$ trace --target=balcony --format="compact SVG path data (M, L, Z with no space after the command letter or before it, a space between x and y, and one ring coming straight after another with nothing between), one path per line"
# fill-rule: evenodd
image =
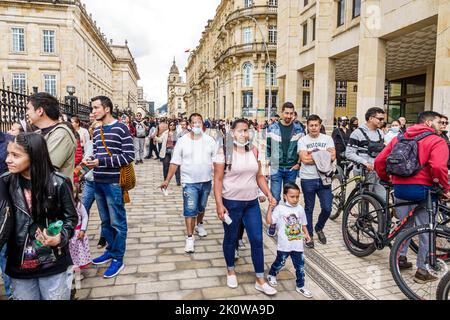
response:
M220 54L219 54L214 57L216 64L220 64L230 57L239 57L247 55L250 55L254 53L266 53L266 49L264 43L260 42L255 42L257 43L243 44L230 47L226 50ZM268 43L268 48L269 54L275 54L277 50L277 44L272 43Z
M277 6L267 5L264 5L260 6L254 6L246 8L242 8L237 10L233 12L228 15L226 20L225 27L232 22L243 18L245 19L245 16L249 16L257 18L257 17L261 17L272 16L273 18L277 18L277 12L278 8Z

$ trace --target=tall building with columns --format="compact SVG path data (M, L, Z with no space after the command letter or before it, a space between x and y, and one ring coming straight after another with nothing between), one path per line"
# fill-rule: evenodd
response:
M45 91L61 99L67 94L66 86L74 86L80 102L86 103L95 95L106 95L112 97L114 103L118 108L135 110L137 106L137 83L139 75L135 61L127 43L123 45L113 44L112 40L108 40L80 0L55 1L41 0L1 0L0 5L0 32L3 41L0 47L0 76L9 89L24 92L31 92L35 86L40 91Z
M390 121L404 115L410 123L416 121L418 113L430 109L450 115L450 0L444 0L301 0L285 0L279 2L278 15L278 28L279 34L277 62L281 99L294 101L303 107L303 115L314 113L319 114L331 125L334 116L340 113L349 116L357 115L362 121L368 108L376 106L385 107ZM342 104L343 109L339 110L338 103ZM308 89L304 86L307 81Z
M186 69L187 79L186 100L188 112L199 112L210 118L225 118L246 117L256 119L264 119L271 113L276 111L279 104L278 94L279 86L276 78L277 16L278 0L222 0L217 9L214 19L208 21L198 46L190 55ZM269 95L272 100L269 104Z
M174 60L169 73L168 84L168 114L171 116L182 117L186 115L186 104L184 98L186 91L186 84L181 76L175 60L175 59Z

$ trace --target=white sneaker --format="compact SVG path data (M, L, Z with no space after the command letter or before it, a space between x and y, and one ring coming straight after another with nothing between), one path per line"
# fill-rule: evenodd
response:
M269 275L268 275L267 279L269 283L272 287L277 287L278 285L277 281L277 277L276 277Z
M246 247L245 242L244 244L243 240L239 240L239 242L238 246L239 250L244 250Z
M205 229L203 224L200 224L196 226L195 231L198 233L199 237L206 237L208 234L206 230Z
M298 288L297 286L296 291L304 296L309 299L313 298L313 294L307 289L305 287L301 288Z
M195 251L194 247L195 243L195 238L193 237L189 237L186 239L186 243L185 252L188 253L194 253Z
M234 289L238 288L238 283L236 275L227 275L227 286L232 289Z
M276 295L277 294L277 290L271 287L268 283L264 283L264 285L259 285L257 282L255 285L255 289L258 291L262 292L267 295L270 296Z

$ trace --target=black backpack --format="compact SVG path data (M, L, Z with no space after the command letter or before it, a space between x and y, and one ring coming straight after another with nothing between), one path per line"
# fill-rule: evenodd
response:
M422 140L427 137L435 134L430 132L426 132L419 135L412 139L406 139L403 133L399 134L398 138L398 142L394 145L392 150L386 161L387 163L386 172L390 175L401 177L412 177L416 175L428 165L421 166L420 164L418 150L418 141Z
M358 128L362 133L366 140L367 149L367 153L371 158L375 158L382 152L385 147L384 142L384 140L381 135L380 130L376 129L379 137L379 141L378 142L370 140L370 139L366 133L362 128Z

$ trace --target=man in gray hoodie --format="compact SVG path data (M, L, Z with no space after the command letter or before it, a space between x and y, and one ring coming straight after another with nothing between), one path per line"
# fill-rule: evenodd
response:
M363 166L369 171L368 182L373 183L372 191L382 198L380 199L385 199L386 195L385 188L379 184L380 180L375 171L374 170L374 163L377 156L384 148L384 135L381 129L385 121L385 111L377 106L368 110L365 117L367 123L362 125L351 134L346 152L347 159Z

